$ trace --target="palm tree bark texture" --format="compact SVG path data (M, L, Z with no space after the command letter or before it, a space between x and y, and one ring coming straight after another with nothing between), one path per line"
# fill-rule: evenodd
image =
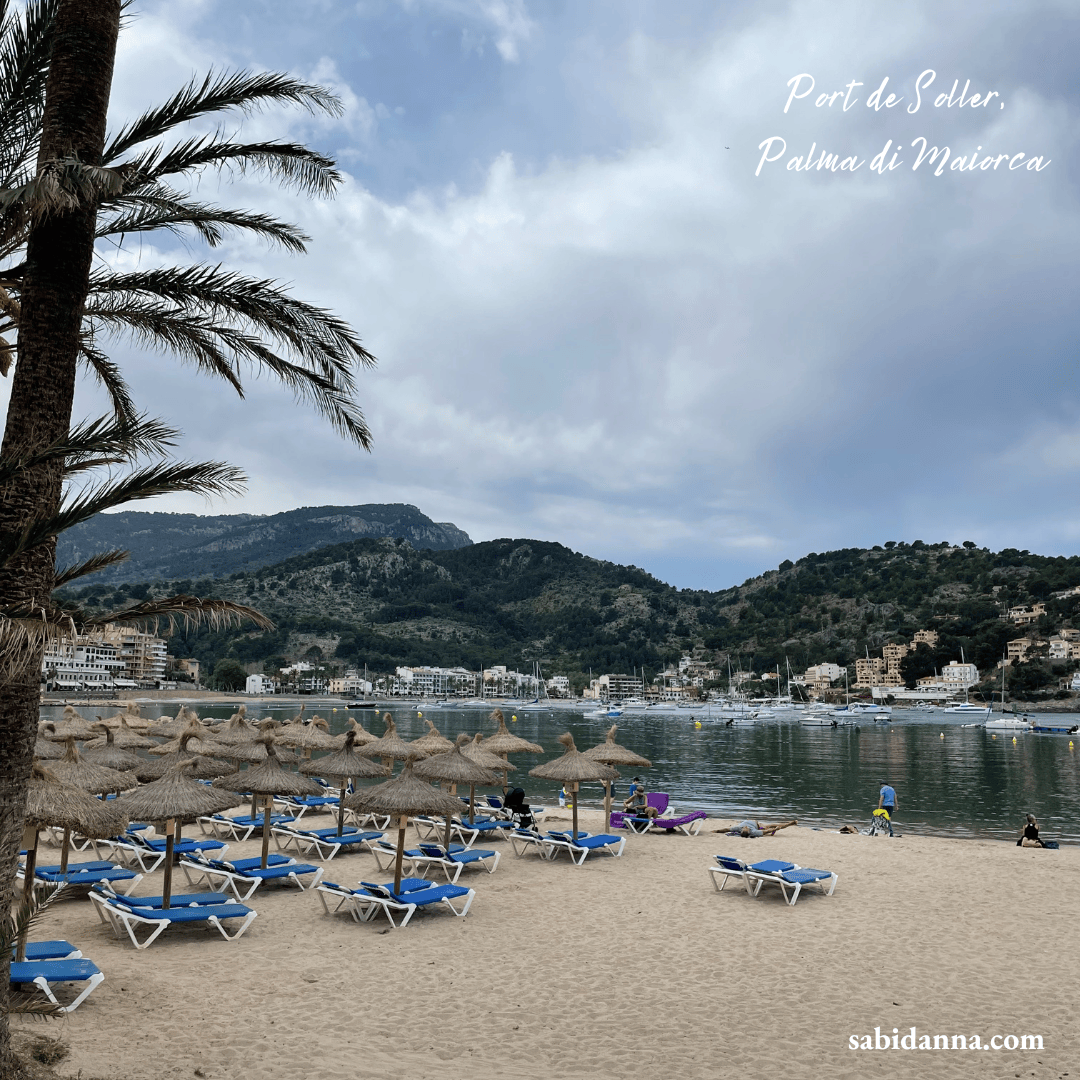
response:
M71 422L83 308L87 296L95 236L96 206L91 202L63 212L47 215L33 225L28 240L19 331L18 353L0 459L10 461L41 449L66 436ZM122 0L63 0L58 8L38 163L38 175L53 162L74 158L87 166L101 163ZM21 844L23 816L38 714L42 645L29 647L15 660L6 658L0 689L0 919L9 915L16 857ZM0 493L0 533L19 533L31 522L54 515L60 503L63 461L51 461L9 481ZM0 569L0 607L32 620L33 612L49 605L54 579L55 541L29 550ZM0 1076L20 1075L10 1053L7 1008L0 1009ZM9 956L0 957L0 994L7 994Z

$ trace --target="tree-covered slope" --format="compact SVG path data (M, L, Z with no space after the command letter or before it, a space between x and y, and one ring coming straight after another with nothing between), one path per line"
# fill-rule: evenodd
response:
M818 662L850 663L892 641L908 642L917 628L932 628L940 634L935 662L958 657L961 650L982 669L993 668L1007 640L1022 632L1001 616L1011 604L1039 599L1048 602L1042 632L1070 621L1078 599L1052 600L1053 593L1080 583L1080 558L1049 558L1011 549L997 553L971 546L905 544L813 554L719 593L675 589L639 569L589 558L553 542L501 539L448 551L419 551L406 542L381 539L336 544L219 581L170 580L139 587L135 592L197 591L253 605L273 617L279 628L267 634L237 630L178 637L169 651L211 662L230 655L246 663L298 657L312 647L341 667L367 664L371 670L388 670L399 664L525 665L541 659L547 672L655 671L687 651L761 671L789 662L795 671ZM99 609L122 605L130 593L99 585L72 595L78 602Z

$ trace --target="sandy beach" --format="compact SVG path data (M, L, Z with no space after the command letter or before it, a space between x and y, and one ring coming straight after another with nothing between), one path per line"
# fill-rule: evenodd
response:
M583 866L514 857L507 842L497 872L461 875L478 893L468 917L419 913L405 929L325 915L315 894L264 886L249 902L260 914L242 939L229 944L208 928L170 929L146 952L116 940L83 899L58 902L34 936L70 939L107 974L105 982L75 1013L48 1028L71 1046L60 1073L123 1080L175 1077L430 1080L461 1077L496 1078L750 1077L813 1074L827 1077L910 1076L1065 1077L1078 1075L1076 897L1080 882L1080 849L1030 850L999 842L912 837L879 838L790 827L773 838L746 839L716 834L726 823L710 819L700 836L630 835L622 859L591 855ZM754 861L774 857L838 873L835 896L807 892L790 908L773 888L752 899L734 882L718 895L706 870L717 852ZM850 1039L895 1029L919 1035L1042 1035L1042 1051L851 1050ZM330 881L388 880L367 853L343 855L324 865ZM161 871L144 879L135 892L160 893ZM255 840L230 846L230 857L258 853ZM602 815L584 811L581 827L599 830ZM544 824L557 828L570 815L557 811Z

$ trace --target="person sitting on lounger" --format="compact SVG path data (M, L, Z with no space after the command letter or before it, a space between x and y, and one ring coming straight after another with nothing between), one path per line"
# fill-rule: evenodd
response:
M655 807L648 804L647 795L643 786L639 784L629 798L624 801L623 805L624 811L636 817L655 818L659 816L659 810Z
M1035 816L1031 814L1027 814L1025 827L1021 836L1017 842L1017 846L1030 847L1043 847L1045 846L1039 835L1039 828Z

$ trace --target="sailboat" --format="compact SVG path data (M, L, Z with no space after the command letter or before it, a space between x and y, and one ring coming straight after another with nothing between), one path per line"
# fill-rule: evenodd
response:
M1014 714L1008 716L1005 712L1005 699L1006 657L1003 656L1002 669L1001 714L995 719L990 719L990 709L987 714L988 717L983 727L992 732L1002 730L1006 731L1029 730L1030 726L1026 719L1017 718Z

